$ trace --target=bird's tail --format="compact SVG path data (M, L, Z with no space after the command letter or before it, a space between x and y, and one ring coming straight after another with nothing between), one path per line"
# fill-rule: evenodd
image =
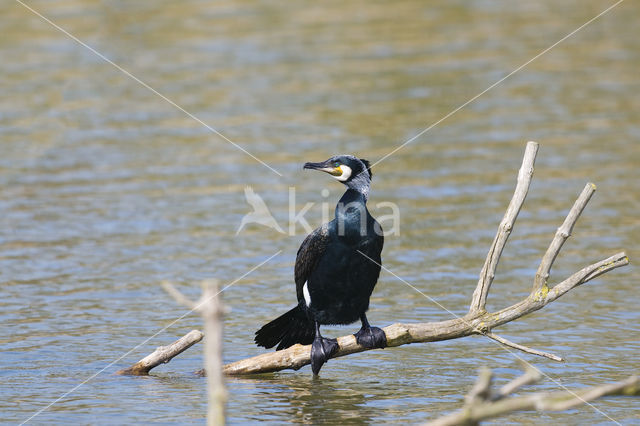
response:
M276 350L285 349L297 343L304 344L310 344L314 341L315 333L314 323L308 317L299 305L270 322L266 324L255 333L255 343L266 348L271 348L277 345Z

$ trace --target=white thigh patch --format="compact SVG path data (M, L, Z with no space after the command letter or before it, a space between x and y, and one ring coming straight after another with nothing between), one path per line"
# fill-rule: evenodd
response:
M311 300L310 293L309 293L307 284L306 281L303 287L303 294L307 308L308 307L311 305Z

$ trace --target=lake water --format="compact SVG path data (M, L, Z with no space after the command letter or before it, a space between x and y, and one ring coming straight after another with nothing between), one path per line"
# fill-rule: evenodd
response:
M290 187L295 188L295 213L313 201L306 218L314 226L320 225L324 206L334 207L344 188L326 175L301 170L303 162L323 160L336 153L354 153L375 162L611 5L602 1L470 2L304 2L32 1L29 5L278 171L281 177L17 3L7 0L0 7L0 412L7 423L21 423L48 406L29 423L204 423L206 408L205 381L191 373L202 367L201 344L144 377L119 377L113 373L202 324L195 313L172 325L184 312L158 285L168 279L195 300L201 279L214 277L233 285L222 294L232 311L225 320L225 360L229 362L265 352L252 344L254 330L295 304L292 263L306 231L298 224L293 235L251 223L236 235L242 217L251 210L243 193L248 185L262 198L283 230L289 231ZM400 210L400 234L386 237L383 265L458 315L466 312L484 257L510 198L527 139L541 142L532 189L503 256L489 299L489 309L499 309L527 296L539 259L586 181L599 187L556 262L550 282L558 282L580 268L625 249L632 263L576 289L537 313L494 330L512 340L567 357L564 364L517 353L550 376L530 390L549 391L613 382L639 371L640 319L637 260L640 256L640 80L640 4L628 0L375 166L369 210L379 217L390 213L380 202L394 202ZM481 365L495 369L499 385L520 373L514 355L485 337L373 351L330 361L314 381L309 368L256 377L229 379L228 423L419 423L459 408ZM370 321L376 325L449 319L449 314L388 272L383 272L371 302ZM556 414L515 413L496 423L640 424L638 398L609 398L584 407ZM344 335L358 330L359 324L325 329L325 335ZM279 255L241 279L237 279L279 251Z

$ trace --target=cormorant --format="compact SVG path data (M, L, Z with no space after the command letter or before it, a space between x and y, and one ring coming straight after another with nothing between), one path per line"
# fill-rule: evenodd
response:
M276 351L297 344L312 344L311 361L313 374L317 375L321 367L338 349L337 340L322 337L319 326L330 324L350 324L360 319L363 327L354 335L358 343L368 348L385 348L387 343L385 333L379 328L370 326L366 316L370 297L379 277L384 237L380 226L369 213L366 207L372 176L369 161L349 155L338 155L319 163L305 163L303 168L324 171L343 183L348 188L336 206L334 219L318 228L306 237L298 250L295 266L295 279L298 305L276 319L263 326L255 335L255 343L268 349L277 345Z

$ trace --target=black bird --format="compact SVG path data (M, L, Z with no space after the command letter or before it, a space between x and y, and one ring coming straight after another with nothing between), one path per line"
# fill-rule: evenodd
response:
M350 324L360 319L363 327L355 334L357 342L368 348L385 348L387 343L385 333L379 328L370 326L365 313L369 306L369 300L379 276L384 238L381 227L369 213L366 207L372 175L368 161L349 155L339 155L319 163L306 163L303 169L312 169L326 172L348 187L335 209L335 218L315 230L305 238L298 251L295 266L295 278L298 306L263 326L255 335L256 345L268 348L284 349L297 343L304 344L312 343L311 360L313 374L317 375L321 367L338 349L337 339L322 338L319 327L328 324Z

